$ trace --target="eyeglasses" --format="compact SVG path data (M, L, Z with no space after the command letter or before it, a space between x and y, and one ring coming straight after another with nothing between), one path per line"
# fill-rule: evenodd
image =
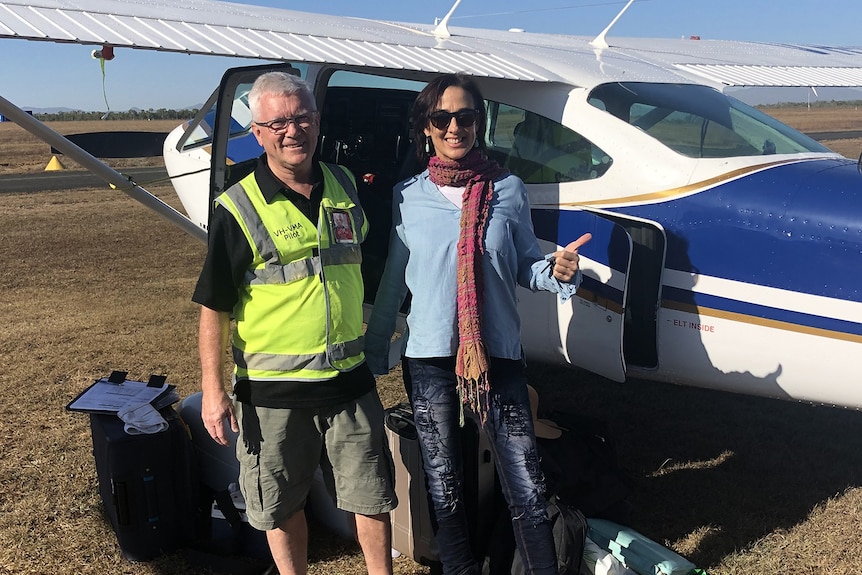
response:
M435 111L429 114L428 118L431 124L436 128L440 130L446 130L451 122L452 118L455 118L457 125L462 128L468 128L474 126L478 119L478 111L471 109L464 109L454 112L450 112L443 110Z
M278 118L265 122L252 122L259 127L265 127L275 134L284 134L287 130L288 126L293 123L300 129L305 130L311 126L314 120L315 112L297 115L292 117Z

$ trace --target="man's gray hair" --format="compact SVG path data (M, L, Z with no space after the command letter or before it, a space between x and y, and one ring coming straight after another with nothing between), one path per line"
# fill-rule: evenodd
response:
M248 95L248 104L254 119L261 120L257 115L258 107L261 97L266 94L285 95L299 95L300 99L308 102L311 106L310 112L316 112L315 99L311 88L307 82L301 78L284 72L276 71L262 74L256 79Z

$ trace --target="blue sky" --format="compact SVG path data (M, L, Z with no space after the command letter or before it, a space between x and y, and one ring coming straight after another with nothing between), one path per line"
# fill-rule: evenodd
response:
M0 40L0 59L3 71L0 95L23 108L67 107L88 110L127 110L131 108L181 108L202 103L218 83L226 67L255 64L257 61L116 49L116 59L106 63L105 91L99 62L90 57L94 47L15 40ZM859 0L637 0L614 28L611 35L679 38L696 35L706 38L832 45L862 46L862 30L859 26ZM522 28L528 31L596 36L613 18L626 2L617 0L463 0L452 19L453 25L502 29ZM435 17L443 17L455 0L376 0L370 3L353 0L320 0L314 4L314 12L400 21L433 23ZM239 3L305 10L312 4L282 0L246 0Z

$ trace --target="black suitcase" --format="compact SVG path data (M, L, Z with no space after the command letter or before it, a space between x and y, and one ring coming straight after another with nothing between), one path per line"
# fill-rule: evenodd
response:
M410 404L403 403L385 410L385 427L395 466L396 488L399 504L391 513L392 533L392 548L424 565L435 565L439 561L437 546L432 532L429 503L418 440ZM472 548L477 559L483 557L494 518L495 484L496 476L493 457L487 436L472 416L465 414L465 425L462 431L463 465L464 480L463 492Z
M123 556L130 561L147 561L163 553L173 551L191 542L196 536L198 497L198 481L192 444L185 424L172 408L168 407L160 411L169 425L167 430L155 434L131 435L125 432L123 421L115 415L91 414L90 418L94 455L101 499L107 516L115 532Z

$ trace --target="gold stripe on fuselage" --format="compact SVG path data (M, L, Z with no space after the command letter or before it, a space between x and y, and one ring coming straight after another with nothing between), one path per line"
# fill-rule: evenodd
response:
M653 203L693 194L703 191L723 182L773 167L778 165L796 163L803 161L812 161L819 158L813 158L809 160L794 159L790 160L784 160L740 168L705 180L679 187L650 193L597 200L560 203L560 206L576 207L581 206L618 206L622 204L634 204Z
M759 317L750 315L694 305L671 300L662 299L662 308L702 316L713 317L743 323L798 333L857 343L862 343L862 336L850 333L841 332L783 321Z

